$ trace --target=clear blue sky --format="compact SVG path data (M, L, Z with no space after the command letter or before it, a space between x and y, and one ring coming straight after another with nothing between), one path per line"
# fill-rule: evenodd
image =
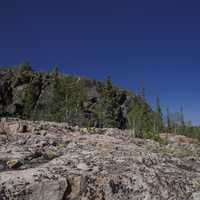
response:
M122 87L137 91L141 80L144 80L146 87L149 101L153 104L157 95L160 96L163 107L169 106L172 111L178 110L180 106L184 106L187 119L191 119L196 124L200 124L200 50L200 2L196 0L129 0L22 0L1 0L0 11L0 65L14 65L19 63L24 60L29 60L32 64L34 68L42 70L49 70L53 64L59 64L63 72L74 74L83 75L102 80L108 75L111 75L115 83Z

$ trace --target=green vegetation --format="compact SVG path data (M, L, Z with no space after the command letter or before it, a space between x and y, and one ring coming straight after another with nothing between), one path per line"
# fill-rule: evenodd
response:
M24 110L23 115L27 117L29 117L30 116L32 111L34 108L35 103L36 99L36 96L34 94L34 88L32 84L29 84L24 90L24 99L23 97L24 105Z
M44 157L49 160L51 160L59 156L58 155L56 152L55 152L51 150L49 150L45 153Z
M130 104L130 109L128 113L128 127L132 129L132 133L137 137L141 137L140 138L144 137L144 133L151 132L153 132L153 116L154 114L151 108L147 102L145 100L145 96L144 92L145 90L143 86L141 91L142 91L140 96L134 96L134 98L132 98L132 102Z
M146 139L150 139L155 141L163 145L167 145L168 143L166 140L161 138L159 133L151 132L145 132L144 135L145 140Z
M184 114L183 107L181 107L179 112L174 113L170 113L169 109L167 109L167 120L165 125L164 123L165 129L164 127L165 132L176 134L184 135L188 137L195 138L199 140L200 138L200 127L194 126L193 126L191 122L186 122L184 118Z
M198 157L198 153L193 149L193 150L187 148L183 146L163 146L159 149L161 153L166 154L171 154L178 157Z
M161 143L165 143L160 139L159 134L163 132L185 135L189 137L200 139L200 127L192 126L191 122L186 122L184 118L184 111L182 106L179 112L173 113L167 108L166 116L163 112L159 97L156 98L156 105L154 111L149 104L145 92L146 90L142 81L139 95L123 90L113 85L111 77L108 77L104 83L80 77L75 77L68 75L64 75L59 72L58 66L54 66L52 72L34 72L30 63L25 62L14 68L2 68L0 72L6 76L1 78L3 88L0 93L0 112L1 116L10 116L36 120L43 120L63 122L67 122L72 125L77 125L88 128L93 127L104 128L111 128L130 129L132 134L137 137L142 138L153 139Z
M160 99L161 98L157 97L156 102L156 109L154 115L154 132L156 133L160 133L164 130L163 119L163 115L160 103Z
M22 73L32 72L32 70L31 63L26 61L26 62L21 63L19 66L20 73L21 73L24 74Z

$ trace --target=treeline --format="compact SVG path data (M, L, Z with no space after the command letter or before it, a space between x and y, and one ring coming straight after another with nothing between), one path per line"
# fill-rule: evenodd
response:
M192 122L189 121L189 122L185 120L183 107L180 107L180 110L174 113L170 112L169 108L166 109L166 113L163 112L160 102L160 98L158 96L156 99L156 105L155 110L150 111L145 105L149 105L146 102L145 95L145 91L144 86L142 86L141 91L138 97L139 99L140 104L136 104L140 106L133 106L135 105L134 101L133 103L131 111L128 113L128 117L129 127L132 131L132 133L139 137L154 138L158 140L160 139L159 136L160 133L167 133L184 135L188 137L194 138L200 140L200 127L192 125Z
M146 99L144 84L142 84L139 95L133 93L126 90L123 90L113 85L111 77L107 77L105 81L101 82L79 77L64 75L59 72L58 66L54 66L51 72L35 72L29 63L25 62L14 68L7 68L0 70L0 116L9 116L35 120L43 120L63 122L67 122L73 125L77 125L85 127L89 127L130 129L132 134L138 137L144 137L159 140L159 134L164 132L184 135L195 138L200 138L200 128L194 126L189 122L185 122L183 108L180 108L180 111L173 114L168 108L165 115L163 112L159 97L156 98L156 105L155 110L150 106Z
M180 107L180 109L178 112L172 113L170 112L168 108L167 107L167 112L165 126L165 132L171 133L184 135L188 137L194 138L200 140L200 127L198 126L194 126L191 121L186 121L184 115L184 111L183 107Z
M134 98L132 94L113 85L111 78L109 77L103 82L92 80L85 78L61 74L57 66L54 66L51 72L35 72L29 63L23 63L18 66L2 69L0 71L1 80L0 81L0 117L5 116L18 117L26 119L54 121L63 122L67 122L73 125L77 125L85 127L106 127L110 128L113 127L123 129L128 128L127 112L129 112L129 104L130 99Z

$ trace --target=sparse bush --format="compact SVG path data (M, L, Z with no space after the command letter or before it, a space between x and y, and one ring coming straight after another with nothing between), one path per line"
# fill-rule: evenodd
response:
M32 72L32 68L30 62L27 61L22 63L19 65L19 68L21 73L28 72Z
M167 140L162 139L158 133L149 132L145 132L147 133L144 133L144 138L146 139L150 139L155 141L161 144L166 145L167 144Z

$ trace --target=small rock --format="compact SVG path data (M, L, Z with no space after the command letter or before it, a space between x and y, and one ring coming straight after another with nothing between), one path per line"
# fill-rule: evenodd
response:
M28 126L24 124L20 125L19 131L20 133L24 133L28 132Z
M6 150L6 153L11 153L12 151L13 150L10 149Z
M40 133L42 136L46 136L47 135L47 131L45 130L41 130Z
M195 200L199 200L200 198L200 192L195 192L197 193L193 193L193 199Z
M89 169L88 165L87 165L84 163L80 163L77 165L77 169L83 170L84 171L88 171Z
M8 167L8 168L13 169L17 169L23 165L23 164L20 160L16 159L11 160L7 161L7 163L6 163Z
M58 156L56 152L50 150L46 152L45 157L46 159L51 160L57 157Z
M0 171L4 170L5 167L1 164L0 165Z
M96 173L100 171L99 167L98 166L94 166L96 167L93 167L93 173Z
M0 160L0 171L4 170L6 167L6 163L5 162Z

